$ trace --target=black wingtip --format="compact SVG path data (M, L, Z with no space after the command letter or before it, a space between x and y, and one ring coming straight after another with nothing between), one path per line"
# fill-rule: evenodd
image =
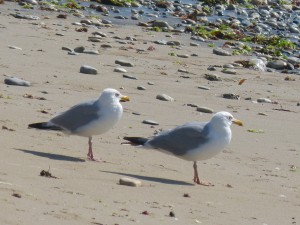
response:
M132 144L137 145L144 145L148 140L148 138L138 137L123 137L124 140L128 141Z
M62 130L61 128L53 125L50 125L46 122L40 122L38 123L33 123L28 125L28 128L32 128L46 130Z

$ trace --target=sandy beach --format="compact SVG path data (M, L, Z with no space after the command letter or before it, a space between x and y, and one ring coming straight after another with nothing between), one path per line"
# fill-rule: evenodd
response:
M299 214L300 210L299 111L299 96L300 76L289 74L290 80L285 80L286 74L262 72L244 68L236 68L236 75L222 73L220 66L213 72L206 70L211 65L218 66L249 58L245 56L216 56L206 42L191 47L190 35L148 31L140 26L121 26L103 27L97 30L88 27L88 32L77 32L73 22L80 22L78 18L69 15L67 19L58 19L55 12L39 12L39 20L18 19L10 15L19 7L16 3L6 2L0 5L0 66L1 70L0 95L0 140L1 146L0 169L0 224L10 225L91 224L105 225L202 224L227 225L237 224L284 225L300 223ZM158 152L121 144L123 136L150 136L160 129L166 130L190 121L208 121L213 115L199 112L187 104L194 104L218 111L228 111L244 122L244 127L232 126L233 137L229 147L212 159L198 163L199 177L214 183L212 187L194 185L192 163ZM26 128L29 123L47 121L55 115L82 101L97 98L102 90L109 86L130 97L130 102L122 103L125 112L120 122L110 131L100 136L93 137L94 154L106 162L93 162L86 160L87 138L67 135L53 131L49 132ZM117 58L134 63L133 67L123 67L134 79L123 78L123 73L114 72ZM99 50L99 55L87 54L69 55L62 47L75 48L82 45L87 50ZM31 82L29 87L6 85L4 79L13 76ZM142 183L142 187L129 187L118 184L121 177L138 178ZM82 65L89 65L99 70L97 75L82 74L78 72ZM99 42L91 42L87 39L96 30L108 35ZM156 44L152 42L163 39L180 41L181 47ZM159 101L155 96L163 93L175 98L175 102ZM204 76L207 72L221 76L222 81L208 81ZM234 93L240 96L239 100L224 99L223 93ZM57 179L39 176L42 170L50 171ZM273 103L254 103L259 98L270 98ZM143 124L142 120L154 120L160 124L156 126ZM170 53L187 54L188 58L175 57ZM112 48L102 48L101 44L109 44ZM211 90L202 90L197 86L206 86ZM237 85L241 79L248 79L241 85ZM126 40L127 36L134 37L134 41ZM137 86L143 86L147 90L138 90ZM22 49L13 49L8 46L16 46ZM188 73L178 72L184 68Z

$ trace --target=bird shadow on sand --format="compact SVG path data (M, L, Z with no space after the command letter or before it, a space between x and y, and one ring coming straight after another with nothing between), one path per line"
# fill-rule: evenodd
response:
M85 162L85 160L83 159L70 156L63 155L50 153L36 151L23 149L14 149L20 151L21 151L25 153L31 154L37 156L47 158L54 160L68 161L77 162Z
M100 172L110 173L112 174L116 174L124 176L132 177L138 179L143 180L160 183L175 185L190 186L194 186L194 184L182 181L175 180L164 178L153 177L140 175L127 173L115 172L110 171L106 171L100 170Z

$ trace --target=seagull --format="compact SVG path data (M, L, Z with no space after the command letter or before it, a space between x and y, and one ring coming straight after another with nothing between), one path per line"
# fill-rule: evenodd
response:
M123 113L123 108L119 101L124 102L129 101L129 97L123 95L118 91L112 88L104 89L98 99L83 102L76 105L72 107L68 110L56 116L47 122L32 123L28 125L29 128L33 128L45 130L52 130L61 131L69 135L76 135L86 137L88 137L88 144L89 146L87 155L89 160L94 161L99 161L95 158L94 158L92 146L92 136L102 134L106 132L116 125L121 118Z
M173 155L179 158L189 161L193 161L194 176L193 180L196 184L208 186L213 185L209 182L203 181L199 179L197 167L197 161L209 159L219 153L230 143L232 135L230 127L232 123L242 126L243 125L242 121L236 119L228 112L223 111L215 113L209 122L190 122L174 128L170 130L161 132L155 136L149 138L137 137L124 137L124 140L129 141L129 144L142 146L147 149L154 149L164 153Z

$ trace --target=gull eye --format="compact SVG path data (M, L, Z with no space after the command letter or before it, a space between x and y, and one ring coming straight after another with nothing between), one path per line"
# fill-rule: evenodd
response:
M117 97L120 97L120 94L119 93L115 93L116 98Z
M230 121L234 118L232 116L228 116L228 120Z

